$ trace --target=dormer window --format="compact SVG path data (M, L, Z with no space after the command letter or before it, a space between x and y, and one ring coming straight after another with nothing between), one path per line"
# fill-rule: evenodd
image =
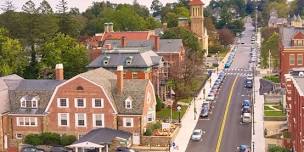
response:
M105 56L107 57L104 57L103 63L104 65L108 65L110 58L110 56Z
M132 99L130 97L126 99L125 102L125 108L128 109L132 109Z
M126 60L126 65L131 65L133 60L133 56L129 56Z
M19 107L24 108L38 108L38 103L39 97L37 96L33 97L27 96L25 96L21 98L20 102L21 106Z

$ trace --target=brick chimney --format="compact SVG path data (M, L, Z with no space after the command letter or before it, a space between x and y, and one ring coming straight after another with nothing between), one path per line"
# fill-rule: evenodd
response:
M110 32L114 32L113 27L113 23L111 22L109 23L108 24L108 31Z
M159 36L155 36L154 39L154 51L159 51L160 47L160 37Z
M109 23L104 23L104 32L109 32Z
M121 65L119 65L118 64L116 73L117 77L116 85L117 93L121 95L122 95L123 91L123 78L124 80L123 75L123 66Z
M56 80L64 80L64 75L63 64L56 64L55 71L56 76Z
M127 40L125 36L122 36L121 41L121 47L123 48L127 46Z

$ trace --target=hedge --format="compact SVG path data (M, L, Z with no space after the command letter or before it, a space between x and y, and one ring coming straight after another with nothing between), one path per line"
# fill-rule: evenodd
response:
M46 133L36 134L30 134L24 137L24 143L36 146L37 145L50 145L52 146L57 145L66 146L71 144L76 141L76 137L73 135L65 135L65 134L61 136L58 134L57 133L45 132Z

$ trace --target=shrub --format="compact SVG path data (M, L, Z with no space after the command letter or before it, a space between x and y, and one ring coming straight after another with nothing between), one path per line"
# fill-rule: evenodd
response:
M61 139L59 134L55 133L45 132L47 133L41 133L41 139L45 145L60 145L60 139Z
M31 134L27 135L24 139L24 143L36 146L37 145L42 145L43 143L42 139L41 141L41 136L38 134Z
M289 152L289 150L285 148L278 146L274 145L270 145L268 151L269 152Z
M157 123L152 124L151 128L153 131L157 129L161 129L161 125L162 126L160 121L155 122Z
M60 140L61 145L65 146L70 145L74 142L76 141L76 137L73 135L68 135L64 134L61 138L61 142Z
M152 130L149 128L147 128L145 133L143 134L146 136L151 136L152 134Z
M164 104L162 100L157 96L156 95L156 100L157 102L156 107L156 111L160 111L163 107L164 109Z

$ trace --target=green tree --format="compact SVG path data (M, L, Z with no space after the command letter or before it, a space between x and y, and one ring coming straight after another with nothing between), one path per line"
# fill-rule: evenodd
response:
M37 10L35 7L35 3L32 1L31 0L27 1L22 7L22 10L27 13L30 14L34 14L38 11Z
M49 3L45 0L43 0L40 4L40 6L38 8L38 12L41 14L50 15L48 14L53 14L53 11Z
M150 8L153 12L153 16L155 17L160 15L161 14L161 10L163 6L161 2L158 0L153 0Z
M30 134L26 136L25 135L24 142L24 143L36 146L38 145L42 145L43 144L43 140L41 140L41 136L38 134Z
M65 134L61 136L60 144L64 146L70 145L77 140L75 136L73 135L67 135Z
M8 75L11 74L16 73L21 75L24 73L22 73L26 64L25 56L21 43L17 40L9 38L6 30L2 28L0 28L0 76Z
M219 35L219 39L222 45L228 46L229 44L233 44L234 40L234 35L228 28L225 28L221 29L218 31Z
M41 47L41 51L42 57L39 68L40 77L49 78L53 78L54 76L53 69L57 63L63 63L65 71L64 76L65 74L65 78L70 78L76 75L85 71L86 69L85 67L88 63L88 56L86 50L86 48L81 44L80 44L74 39L67 35L62 34L58 34L53 38L44 43Z
M197 38L192 32L187 29L179 27L174 27L176 28L171 28L166 31L165 32L162 37L164 39L182 39L185 46L187 50L186 52L187 52L189 56L193 54L198 54L196 55L203 54L203 51Z
M280 38L278 33L274 32L268 39L266 39L262 42L261 53L262 60L261 61L261 66L265 68L269 66L268 64L269 54L269 50L271 53L271 63L272 67L277 68L279 65L279 40Z

